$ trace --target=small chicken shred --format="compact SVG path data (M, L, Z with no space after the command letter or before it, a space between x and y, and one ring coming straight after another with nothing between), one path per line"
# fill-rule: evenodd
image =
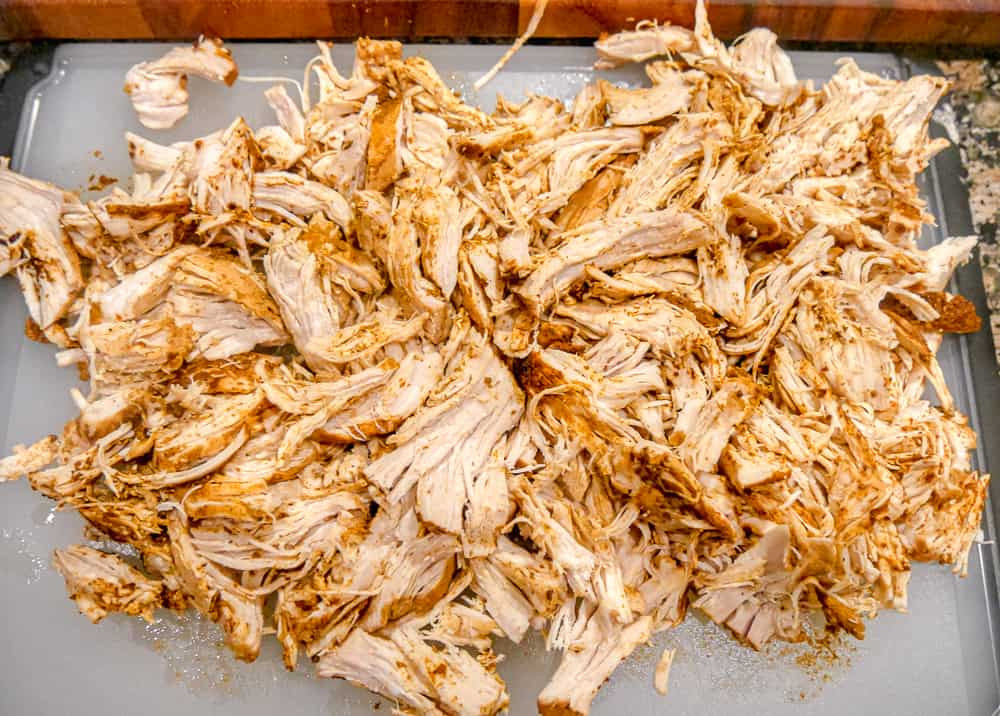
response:
M93 529L142 556L135 564L82 545L57 551L54 561L79 609L95 622L113 611L150 619L157 608L194 609L218 624L236 656L253 661L266 634L275 634L290 670L306 655L321 676L346 679L392 699L405 714L495 714L510 703L492 640L540 631L563 660L537 700L540 713L586 715L599 688L637 646L698 610L750 647L803 639L810 614L859 638L879 609L906 610L911 562L933 560L964 575L989 483L969 461L977 438L955 406L935 356L945 333L979 328L970 303L946 292L951 271L968 257L975 240L960 237L923 251L915 240L929 218L915 179L945 142L928 138L928 117L947 87L938 77L886 80L846 60L822 89L799 80L772 33L756 29L728 48L714 38L700 3L694 30L647 23L597 42L600 66L645 61L650 87L625 89L601 81L583 89L570 108L541 95L485 113L464 103L422 58L404 58L399 42L358 40L355 66L343 75L324 44L310 66L318 93L296 101L279 86L265 92L276 122L254 131L240 118L207 136L167 146L130 133L127 139L136 170L130 182L91 202L0 166L0 271L17 276L29 308L31 334L57 344L59 365L80 367L90 392L73 392L80 414L61 431L0 461L0 482L25 477L41 494L78 509ZM169 127L187 112L186 74L231 82L237 69L221 43L204 40L130 70L126 86L144 125ZM673 650L656 667L655 688L665 693Z

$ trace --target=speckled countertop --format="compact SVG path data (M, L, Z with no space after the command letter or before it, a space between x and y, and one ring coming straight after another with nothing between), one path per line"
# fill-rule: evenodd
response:
M961 154L968 176L967 180L972 217L975 228L980 237L979 255L982 268L984 285L991 314L989 318L1000 366L1000 233L997 228L1000 223L1000 61L995 60L959 60L938 62L938 66L954 83L949 103L954 115L954 126Z

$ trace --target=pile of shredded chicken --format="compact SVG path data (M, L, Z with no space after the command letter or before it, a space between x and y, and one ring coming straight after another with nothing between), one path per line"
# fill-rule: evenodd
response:
M928 216L914 179L946 142L927 138L928 117L947 86L941 78L884 79L846 60L822 90L798 80L771 32L756 29L728 49L713 37L701 7L695 29L648 25L598 41L599 67L645 61L650 86L631 90L600 81L583 88L570 106L540 95L515 105L500 98L492 115L462 102L427 62L392 42L358 40L352 74L340 74L324 44L309 67L315 88L298 102L279 84L265 93L278 122L254 131L241 119L208 136L167 146L129 133L132 184L85 203L69 192L0 168L0 272L18 277L30 312L29 332L59 346L58 363L78 367L90 390L72 392L81 413L62 430L0 461L0 481L26 476L35 490L80 513L102 537L132 546L140 561L80 545L56 552L55 562L80 610L95 621L116 610L150 619L156 608L193 609L219 624L235 656L252 661L267 633L278 638L289 670L307 655L320 676L348 679L386 697L407 714L494 714L509 704L492 643L538 631L563 660L537 700L542 714L586 714L599 687L636 646L679 623L693 607L756 649L773 639L801 641L815 618L860 638L879 608L906 610L911 561L938 561L964 573L989 481L970 467L975 436L951 398L935 356L944 332L977 328L971 304L945 289L975 241L959 237L922 251L915 241ZM219 43L204 42L130 71L128 90L142 118L164 127L187 112L186 74L232 82L237 68ZM671 651L656 670L663 691Z

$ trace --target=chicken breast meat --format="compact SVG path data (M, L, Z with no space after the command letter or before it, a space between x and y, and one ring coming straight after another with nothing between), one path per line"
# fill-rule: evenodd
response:
M403 56L400 43L359 39L353 68L336 68L325 43L308 67L319 90L297 98L280 85L264 93L275 121L255 132L240 117L206 137L166 145L129 133L133 180L90 202L0 165L0 273L16 276L28 305L28 335L57 345L59 365L79 367L89 389L72 393L80 414L61 431L0 460L0 482L25 477L41 494L78 509L93 530L132 549L133 561L80 544L57 551L54 561L79 609L96 622L112 611L152 619L156 609L194 609L218 624L236 657L253 661L273 633L291 670L307 655L320 676L350 680L393 701L401 714L495 714L510 703L492 647L495 636L519 642L538 630L562 661L537 699L540 713L585 716L599 688L636 647L697 610L751 648L807 638L816 620L860 638L879 609L905 610L911 563L933 560L964 575L990 478L972 469L976 437L953 402L935 355L945 333L979 328L970 303L948 293L949 277L975 246L967 236L921 250L916 239L928 217L915 178L945 142L927 137L930 112L947 87L939 78L888 79L866 73L848 59L819 90L799 80L772 32L758 28L729 48L714 37L700 2L694 29L647 23L597 42L599 67L645 61L649 87L587 86L569 106L540 95L486 113L461 101L425 59ZM221 42L204 40L131 69L125 86L145 126L169 127L187 113L186 75L230 83L238 71ZM666 693L671 650L656 667L656 689Z

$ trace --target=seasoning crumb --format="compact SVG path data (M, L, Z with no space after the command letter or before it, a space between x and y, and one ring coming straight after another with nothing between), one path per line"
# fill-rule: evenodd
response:
M92 174L88 179L88 184L87 189L90 191L101 191L119 181L116 178L101 174L97 175Z

